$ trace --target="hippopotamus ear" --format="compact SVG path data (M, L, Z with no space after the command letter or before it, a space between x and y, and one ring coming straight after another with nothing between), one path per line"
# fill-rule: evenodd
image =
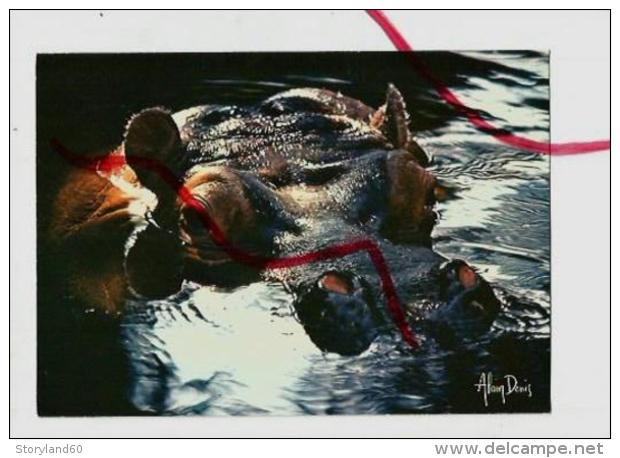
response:
M169 112L161 108L150 108L142 111L133 116L128 122L124 137L124 150L127 162L134 170L142 184L154 192L159 197L171 188L162 178L161 167L159 174L156 169L163 166L171 172L178 175L181 171L182 153L182 144L178 128Z
M404 149L410 152L423 167L430 163L430 159L426 152L420 147L413 137L409 129L409 122L410 118L406 108L406 104L399 90L391 82L388 86L386 96L386 103L377 110L372 117L370 122L372 126L380 129L395 149Z

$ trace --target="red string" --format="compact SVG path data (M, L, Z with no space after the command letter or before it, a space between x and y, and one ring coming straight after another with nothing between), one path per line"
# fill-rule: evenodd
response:
M463 115L478 129L493 136L499 141L514 147L532 152L557 155L568 155L610 150L610 140L601 140L585 142L555 143L542 142L515 135L503 129L499 129L482 118L478 111L467 106L438 78L433 74L408 43L403 36L382 11L378 10L366 10L368 14L381 28L388 38L399 51L407 52L406 56L416 72L431 84L442 99Z

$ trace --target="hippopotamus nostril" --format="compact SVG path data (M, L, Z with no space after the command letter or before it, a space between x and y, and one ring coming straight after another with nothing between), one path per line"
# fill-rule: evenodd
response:
M458 278L462 286L466 288L471 288L475 287L478 283L477 275L468 265L463 265L458 268Z
M477 275L470 266L460 259L455 259L440 265L439 276L440 296L445 300L455 296L464 290L476 286L477 278L476 280Z
M328 272L321 277L318 282L318 286L323 289L330 292L347 295L351 294L354 291L354 287L351 281L351 279L337 272Z

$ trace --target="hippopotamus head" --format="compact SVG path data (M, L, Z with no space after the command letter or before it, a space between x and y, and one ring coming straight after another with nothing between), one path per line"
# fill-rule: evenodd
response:
M430 236L436 221L434 203L441 190L429 166L431 158L413 137L404 98L392 84L388 86L385 103L376 110L357 100L327 90L295 89L278 94L250 107L224 106L204 106L173 116L161 109L144 110L129 121L124 146L125 156L142 183L156 194L159 202L153 218L184 242L184 277L204 284L235 285L261 278L284 282L296 295L296 314L317 347L349 355L365 350L390 317L384 304L395 299L386 297L386 274L395 283L395 291L411 317L416 314L416 301L423 297L444 305L432 314L432 321L450 326L457 321L474 321L487 327L498 309L492 291L475 272L463 270L451 277L438 267L445 259L432 251ZM379 260L388 251L389 262ZM474 295L486 296L472 301Z
M237 242L254 244L253 237L266 232L268 237L283 226L291 231L291 220L297 218L321 219L336 218L357 226L368 226L368 230L376 230L389 240L429 244L429 236L435 221L434 203L436 179L426 168L430 159L413 137L408 126L409 118L402 95L390 84L384 105L375 110L354 99L325 90L297 89L278 94L253 107L202 107L182 121L181 136L185 143L185 185L195 197L209 205L213 217L229 239ZM200 238L205 232L197 227L201 235L190 229L188 235ZM183 215L192 212L191 206L184 202Z

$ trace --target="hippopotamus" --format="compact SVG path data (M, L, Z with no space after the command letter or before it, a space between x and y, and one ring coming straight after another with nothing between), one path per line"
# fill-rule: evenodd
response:
M70 254L73 270L69 280L72 293L97 309L120 315L127 297L163 298L175 293L184 281L229 288L260 280L280 282L295 296L294 314L319 350L348 355L363 353L379 334L397 330L387 295L397 296L403 311L402 321L426 337L450 344L487 331L502 307L493 289L465 260L450 260L433 251L431 233L437 219L434 203L450 194L429 169L432 160L411 133L408 109L398 88L389 84L383 105L375 109L356 99L326 89L306 88L286 90L250 106L200 106L174 114L162 107L148 108L130 117L122 145L93 168L73 171L56 199L51 235L56 244ZM323 257L308 258L308 254L364 242L370 240L376 251L349 250ZM377 252L389 259L386 272L396 288L391 293L377 269ZM123 165L109 168L110 158L120 158Z

